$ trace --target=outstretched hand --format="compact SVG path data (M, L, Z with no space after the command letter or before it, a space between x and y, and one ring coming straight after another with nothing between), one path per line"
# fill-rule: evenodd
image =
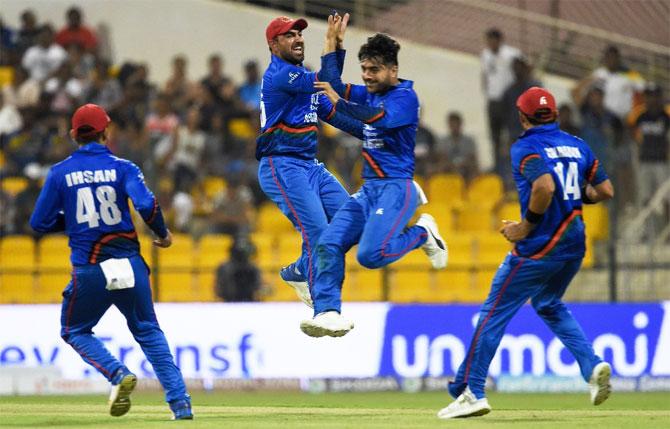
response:
M166 237L162 238L158 237L152 241L153 245L157 247L164 248L170 247L172 243L172 235L171 233L168 229Z
M335 41L335 42L339 41L339 35L341 28L342 17L336 14L332 15L329 15L327 21L328 25L327 27L326 40L331 41Z
M339 94L335 91L329 82L323 81L319 81L314 83L314 87L321 91L323 91L333 105L337 103L340 98Z
M345 34L347 27L349 21L350 15L349 13L345 13L340 22L339 28L337 34L337 46L338 48L342 48L343 43Z
M512 243L515 243L527 237L533 229L533 225L526 221L519 222L506 220L502 220L503 224L499 231L506 239Z

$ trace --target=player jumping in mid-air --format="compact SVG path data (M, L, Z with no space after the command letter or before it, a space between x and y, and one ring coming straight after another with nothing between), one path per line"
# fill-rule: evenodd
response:
M112 388L109 403L111 416L122 416L130 410L130 395L136 385L137 377L121 362L110 354L101 341L93 335L93 328L111 305L115 305L126 318L128 327L144 352L166 392L166 398L175 419L192 419L191 403L179 368L175 365L164 334L159 325L153 307L148 268L140 254L138 238L132 221L128 203L128 198L157 237L153 243L159 247L169 247L172 242L171 234L165 226L161 210L154 196L145 184L142 171L132 162L114 156L105 145L110 118L102 108L91 103L78 108L72 118L71 136L80 146L70 157L51 168L30 220L31 226L37 231L45 233L66 231L71 249L72 279L63 292L61 320L61 336L78 354L111 382Z
M358 261L367 268L380 268L398 260L411 250L422 247L429 257L434 268L444 268L447 263L447 248L438 231L437 225L431 215L421 215L416 225L406 227L417 207L426 198L413 180L415 164L414 149L419 117L419 102L411 81L398 78L398 52L401 46L386 34L375 34L361 47L358 56L365 85L343 85L338 79L331 85L326 82L319 82L314 85L324 91L339 113L358 120L359 127L354 134L363 141L362 155L365 161L363 175L365 182L361 189L348 200L337 213L322 235L317 248L318 268L312 291L314 302L314 317L301 323L301 330L309 336L343 336L353 328L353 323L341 316L341 289L344 277L344 254L358 242Z
M279 17L272 20L266 30L266 38L271 54L271 61L263 76L261 94L261 133L257 139L256 157L259 161L259 182L264 192L283 212L301 234L303 240L302 253L298 260L280 271L281 278L294 288L301 300L311 307L312 303L309 287L313 280L313 256L319 237L337 211L350 195L324 165L316 160L318 118L346 131L357 124L337 114L326 97L317 93L314 82L338 78L343 68L344 51L340 48L348 20L348 13L342 17L336 14L328 17L328 28L322 58L322 66L319 72L311 72L303 67L304 53L304 41L302 32L308 25L306 20Z
M516 243L514 250L508 255L494 277L490 293L482 307L471 344L453 382L449 383L449 392L456 400L437 414L442 419L485 415L491 410L485 395L484 386L489 366L509 322L522 305L529 299L537 313L577 360L583 377L589 383L592 404L598 405L607 399L611 390L609 382L611 371L610 365L597 356L578 323L561 300L569 284L578 271L585 253L585 240L582 206L613 198L613 187L601 165L587 145L580 139L561 131L556 123L557 115L554 97L546 89L531 87L516 100L520 121L525 131L511 149L513 172L519 195L523 220L519 222L504 221L501 233L511 242Z

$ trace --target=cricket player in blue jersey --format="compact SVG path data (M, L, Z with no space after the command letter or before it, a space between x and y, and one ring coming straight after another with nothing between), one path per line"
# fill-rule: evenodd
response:
M72 118L71 136L80 146L72 155L50 169L30 220L31 225L37 232L48 233L64 231L68 235L71 251L72 279L63 292L61 320L61 336L82 358L112 383L112 389L109 402L111 416L125 415L130 409L130 397L138 378L120 361L110 354L101 341L93 335L93 328L111 305L115 305L126 318L128 327L144 352L166 392L166 398L175 419L192 419L191 403L179 368L175 365L164 334L159 326L153 307L148 268L140 254L140 247L129 209L129 199L156 236L153 244L159 247L169 247L172 242L171 234L165 226L161 210L155 197L147 187L140 169L131 162L114 156L105 145L106 129L110 122L107 113L98 105L88 104L77 109Z
M398 52L401 46L386 34L375 34L361 47L358 56L365 85L345 85L337 78L332 85L327 82L318 82L314 85L325 92L339 114L345 115L358 121L358 128L353 134L363 140L362 154L364 161L363 177L365 182L361 189L342 206L322 235L317 248L317 272L312 291L315 317L301 323L301 330L309 336L343 336L353 328L353 323L341 316L341 289L344 277L344 254L358 242L358 260L364 267L375 269L392 263L414 249L422 247L429 257L434 268L445 268L447 261L447 248L431 215L423 214L414 226L406 226L425 196L413 179L415 164L414 149L419 117L419 102L411 81L398 78Z
M261 132L257 140L256 156L259 161L259 182L264 192L283 212L301 234L303 240L302 253L299 259L280 271L281 278L292 286L301 300L311 307L312 303L309 287L313 280L313 255L319 237L337 211L350 195L324 165L316 160L318 118L346 131L352 131L358 124L338 114L325 96L317 94L319 90L314 87L314 82L339 78L343 67L344 55L341 45L349 16L335 14L328 17L328 28L319 72L311 72L303 67L304 53L304 41L302 32L308 25L306 20L279 17L272 20L266 30L266 38L271 54L271 61L263 76L261 94Z
M582 204L591 204L613 198L614 190L601 164L584 141L560 130L556 121L557 115L554 97L545 88L531 87L516 100L520 121L525 131L511 147L513 173L519 195L522 222L505 221L501 231L507 240L516 244L499 268L493 280L490 293L482 307L471 344L453 382L449 383L449 392L456 400L437 414L441 419L486 415L491 409L485 396L484 385L489 366L509 322L522 305L529 299L537 313L575 358L579 365L582 377L589 383L592 404L598 405L607 399L611 390L609 382L611 371L610 365L597 356L578 323L561 300L569 284L578 271L585 253L585 228L582 217Z

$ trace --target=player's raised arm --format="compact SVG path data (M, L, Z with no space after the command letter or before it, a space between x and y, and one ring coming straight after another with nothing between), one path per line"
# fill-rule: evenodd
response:
M359 139L363 140L364 138L363 132L364 126L362 122L351 117L338 112L335 106L330 100L326 93L319 96L319 101L317 113L318 117L323 121ZM332 88L326 82L324 87L328 87L331 94L337 95Z
M35 208L30 219L30 225L36 231L44 233L57 232L65 230L65 221L63 213L62 203L56 177L52 168L47 176L44 186L40 192Z

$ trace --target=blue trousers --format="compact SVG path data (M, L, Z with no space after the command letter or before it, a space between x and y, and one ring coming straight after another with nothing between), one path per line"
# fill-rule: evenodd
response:
M527 259L509 254L498 270L493 280L491 290L481 309L475 332L464 361L459 367L455 380L449 386L449 393L456 398L468 386L477 398L485 397L484 386L489 367L509 322L524 303L530 298L535 311L577 360L583 378L588 381L595 366L602 361L594 352L591 344L586 338L580 326L561 299L571 281L579 270L581 263L581 259L566 261L547 261Z
M336 214L322 235L317 248L317 260L316 279L312 292L315 314L330 310L341 311L341 289L344 278L345 253L355 244L359 244L357 258L360 264L367 268L376 269L387 265L399 259L410 251L419 247L426 241L427 234L424 228L415 226L405 228L416 210L418 195L412 179L374 179L366 181L362 188L348 200Z
M135 284L133 288L111 291L105 290L106 280L99 263L74 268L72 280L64 290L61 317L61 336L87 363L94 367L110 381L118 369L125 368L123 364L110 353L99 339L91 331L111 305L115 305L126 318L128 327L154 369L158 378L166 392L166 401L170 402L185 398L187 392L180 370L175 364L164 334L160 328L154 312L149 277L149 271L140 255L129 258L135 275Z
M271 156L260 159L258 175L260 186L264 192L279 208L292 223L303 239L302 252L296 263L297 267L306 278L311 288L315 274L313 270L316 245L321 235L337 211L349 199L349 194L332 174L326 169L324 165L316 160L305 160L293 157L283 156Z

